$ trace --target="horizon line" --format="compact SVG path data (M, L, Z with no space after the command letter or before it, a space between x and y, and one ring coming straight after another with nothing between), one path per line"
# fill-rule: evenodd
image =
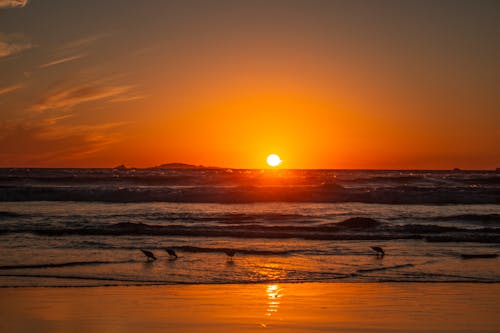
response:
M0 170L3 169L123 169L127 170L138 169L156 169L179 170L204 170L208 169L231 170L249 170L272 171L303 171L307 170L316 171L363 171L453 171L457 172L472 171L486 171L499 172L500 168L480 169L450 168L439 168L435 169L429 168L353 168L274 168L270 167L256 168L228 167L193 165L190 167L163 167L159 166L141 167L128 167L120 165L121 166L109 167L73 167L59 166L55 167L27 166L0 166Z

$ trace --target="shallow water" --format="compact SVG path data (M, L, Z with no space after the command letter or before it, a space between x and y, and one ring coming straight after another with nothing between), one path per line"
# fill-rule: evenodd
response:
M177 203L160 202L140 203L58 202L0 202L0 286L99 286L103 285L213 283L367 281L500 282L500 258L462 259L461 254L500 254L500 205L388 205L357 203L252 203L245 204ZM341 224L347 220L359 217L375 219L374 225ZM139 248L153 251L159 260L148 263ZM383 247L387 255L378 258L370 247L375 245ZM169 258L164 247L172 247L180 258ZM223 252L230 248L237 253L232 260Z
M321 281L445 281L500 282L500 270L496 256L500 253L500 174L492 171L441 171L283 170L190 169L0 169L0 286L65 286L141 284L288 282ZM149 263L139 249L153 251L158 260ZM164 247L172 247L180 256L174 260L165 252ZM382 246L387 255L377 257L371 246ZM490 258L463 259L463 254L494 256ZM233 260L226 256L226 251L236 251Z

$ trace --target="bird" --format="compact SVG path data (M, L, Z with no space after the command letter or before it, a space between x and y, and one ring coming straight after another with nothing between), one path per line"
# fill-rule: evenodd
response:
M142 253L146 256L148 261L153 261L157 260L157 259L154 254L150 251L145 250L141 249L139 250L143 252Z
M231 261L232 259L236 253L236 251L231 249L224 249L223 251L230 259Z
M377 255L378 256L383 257L385 254L385 252L381 247L377 246L372 246L371 249L375 251Z
M176 260L178 257L175 251L171 248L165 248L165 250L169 255L170 256L175 258Z

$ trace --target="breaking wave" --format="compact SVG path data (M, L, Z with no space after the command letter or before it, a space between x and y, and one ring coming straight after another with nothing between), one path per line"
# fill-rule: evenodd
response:
M3 219L12 218L16 218L23 217L26 215L24 214L14 212L6 211L0 211L0 220Z
M438 216L426 218L427 219L431 220L444 221L468 221L489 222L500 223L500 214L497 214L493 213L491 214L462 214L442 216Z
M207 247L185 246L174 246L173 249L183 251L181 252L196 253L220 253L233 252L241 254L260 255L264 256L269 255L287 255L293 252L293 251L264 250L256 250L239 248L219 247Z
M0 266L0 270L9 270L26 269L49 268L73 267L78 266L91 266L109 264L116 264L131 263L136 261L126 260L128 261L85 261L71 262L55 263L51 263L24 265L8 265Z
M0 169L0 201L86 201L109 202L172 202L213 203L290 202L352 202L398 204L500 204L500 173L493 171L475 171L361 170L281 170L277 173L270 173L264 170L259 170L203 168L185 169L164 169L160 168L139 169Z
M352 202L390 204L496 204L500 203L500 189L494 188L464 187L436 187L432 188L412 186L403 186L376 188L343 188L339 186L329 186L320 185L316 186L240 186L230 187L204 186L180 188L172 187L109 187L87 186L83 187L61 186L38 186L34 187L18 186L0 186L0 201L74 201L126 203L133 202L168 202L191 203L242 203L265 202L310 202L327 203Z
M289 225L271 226L259 224L246 224L234 226L206 225L187 225L183 224L163 225L154 225L143 223L124 222L109 224L95 225L91 224L75 228L61 226L53 227L40 227L27 225L14 229L0 229L0 234L15 233L29 233L46 236L87 235L120 236L133 235L158 236L223 237L279 239L296 238L315 240L380 240L403 239L422 239L435 242L469 242L500 243L500 228L483 228L471 229L452 226L421 224L391 225L367 218L352 218L342 222L323 225ZM192 251L203 251L203 248L186 247Z

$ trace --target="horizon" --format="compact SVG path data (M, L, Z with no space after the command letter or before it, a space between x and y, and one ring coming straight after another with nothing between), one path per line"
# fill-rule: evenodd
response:
M113 167L104 167L100 166L88 167L67 167L63 166L53 167L41 167L19 166L0 166L0 169L119 169L123 167L127 170L136 169L154 169L187 170L204 170L208 169L219 170L245 170L268 171L272 172L289 171L358 171L412 171L421 172L426 171L447 172L498 172L500 168L486 169L465 169L457 167L449 169L369 169L343 168L295 168L277 167L247 168L242 168L225 166L211 165L198 165L179 162L168 162L153 166L138 167L125 164L120 164ZM187 166L185 167L166 166L171 164L183 164Z
M282 168L295 169L420 170L494 170L500 166L500 122L498 82L500 75L499 2L443 1L438 4L428 1L406 1L404 7L397 2L289 0L285 9L281 1L234 2L225 0L205 1L84 1L0 1L0 167L112 167L124 163L142 168L160 164L166 160L181 160L191 164L224 165L240 169L267 169L265 157L274 152L283 158Z

